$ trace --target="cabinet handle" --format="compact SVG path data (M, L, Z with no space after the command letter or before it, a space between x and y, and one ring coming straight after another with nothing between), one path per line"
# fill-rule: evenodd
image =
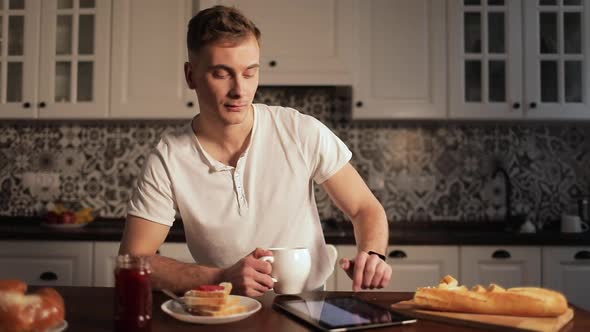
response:
M511 256L509 252L505 250L501 249L500 250L496 250L492 255L491 257L494 259L507 259L511 258Z
M357 101L355 105L357 106L355 107L359 107L359 108L363 106L363 102L361 101Z
M277 62L274 60L273 60L269 62L269 66L271 67L275 67L277 66Z
M156 253L156 255L160 255L160 250L157 250Z
M400 259L408 257L407 256L407 255L404 251L398 250L393 250L389 255L390 258Z
M52 272L43 272L39 277L41 280L46 281L54 281L58 280L58 277L56 273Z
M45 102L41 102L38 104L39 108L45 108L46 107L46 103Z
M189 108L191 108L195 105L194 104L192 101L188 101L190 102L187 102L186 106Z
M513 109L520 109L520 105L521 106L519 102L515 102L514 104L513 102L513 106L512 104Z
M590 260L590 251L589 251L583 250L585 251L580 251L575 254L574 259L579 260Z
M31 105L30 102L24 102L22 106L27 109L30 108Z
M531 109L535 109L537 107L537 103L536 102L532 102L529 104L529 108Z

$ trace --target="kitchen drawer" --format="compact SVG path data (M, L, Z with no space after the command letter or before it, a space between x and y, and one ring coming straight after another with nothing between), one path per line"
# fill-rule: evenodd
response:
M64 286L92 286L92 258L93 246L92 242L70 242L48 241L0 241L0 278L5 279L20 279L31 285Z
M525 247L519 246L460 246L460 260L461 272L459 282L468 286L472 286L479 284L486 286L491 283L495 283L505 288L524 286L541 286L541 248L530 246Z
M387 254L387 262L392 266L392 276L389 286L380 291L391 291L414 292L416 288L431 285L437 285L442 278L448 274L457 276L459 271L458 264L458 246L389 246ZM338 291L348 291L352 290L352 281L341 268L338 268L336 275L336 286ZM351 245L347 246L337 246L339 257L354 258L357 252L356 246Z

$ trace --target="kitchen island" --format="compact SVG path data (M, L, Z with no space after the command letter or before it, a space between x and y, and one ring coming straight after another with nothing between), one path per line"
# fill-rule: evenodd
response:
M236 322L217 325L201 325L182 322L170 317L160 309L160 305L169 299L162 292L153 292L153 318L152 331L159 332L173 331L177 332L188 331L194 332L203 331L253 331L257 332L274 331L289 332L310 331L309 327L290 318L273 308L272 304L276 297L272 292L256 299L262 303L262 309L246 319ZM113 302L114 288L106 287L55 287L65 299L66 309L66 319L68 323L68 331L103 332L113 330ZM375 331L419 332L436 331L478 331L472 327L466 327L423 320L419 320L416 324L377 329ZM362 292L355 295L363 299L386 307L390 304L413 297L413 293L387 292ZM575 332L590 331L590 312L575 308L574 320L564 327L562 331ZM347 292L326 292L326 295L350 295L355 293ZM313 293L301 294L304 298L313 296ZM30 287L34 289L38 287Z

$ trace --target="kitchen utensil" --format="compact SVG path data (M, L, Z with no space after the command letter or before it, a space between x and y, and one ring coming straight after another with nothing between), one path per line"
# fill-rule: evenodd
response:
M175 295L172 291L165 289L161 289L162 292L171 298L177 303L186 311L188 312L186 302L185 304L184 300Z
M576 215L569 215L565 214L561 216L561 232L566 233L579 233L587 231L589 228L588 224L581 220L580 216Z
M473 314L465 313L443 312L419 309L414 305L413 301L403 301L391 305L392 309L408 316L416 318L472 327L497 330L526 331L538 331L549 332L558 331L572 319L574 315L573 310L570 308L563 314L557 317L529 317L513 316L495 315Z

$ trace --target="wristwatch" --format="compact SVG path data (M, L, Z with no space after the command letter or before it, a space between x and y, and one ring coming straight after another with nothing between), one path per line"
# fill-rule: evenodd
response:
M378 253L374 251L369 251L368 254L371 255L375 255L377 256L384 261L386 261L386 259L385 255Z

